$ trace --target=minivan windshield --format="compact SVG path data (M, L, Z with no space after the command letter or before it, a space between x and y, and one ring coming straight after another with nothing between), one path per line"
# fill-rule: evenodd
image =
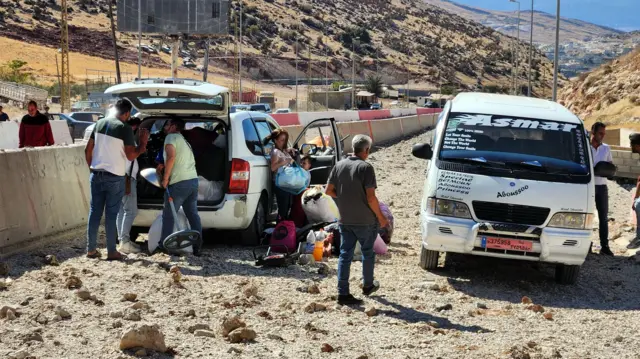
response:
M439 156L440 160L467 164L478 167L482 167L484 172L492 168L504 176L506 172L518 177L528 177L532 179L545 180L549 177L567 176L572 178L581 177L580 183L590 180L590 164L588 154L588 144L582 124L578 124L509 116L462 113L451 113L448 118ZM522 172L534 173L531 177Z

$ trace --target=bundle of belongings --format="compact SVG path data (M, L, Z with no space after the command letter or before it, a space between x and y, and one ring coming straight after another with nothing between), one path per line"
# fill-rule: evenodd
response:
M340 252L341 237L338 224L340 217L337 206L332 198L324 193L321 187L314 187L305 191L302 196L302 207L307 218L307 224L299 228L291 221L282 221L273 229L266 230L263 236L263 243L269 242L270 252L278 252L298 256L300 265L316 261L322 261L324 257L339 256ZM374 245L375 254L383 255L387 253L393 232L394 224L393 214L387 205L380 201L380 207L383 214L389 221L389 226L380 229ZM359 242L355 248L354 260L362 260L362 255ZM256 260L256 265L264 265L263 262Z

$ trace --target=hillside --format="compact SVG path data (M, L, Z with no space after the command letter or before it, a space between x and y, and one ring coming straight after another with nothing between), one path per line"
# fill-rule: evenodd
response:
M615 60L589 73L584 74L574 81L567 84L560 94L560 98L568 108L579 115L585 122L590 123L597 121L602 121L616 127L631 127L638 128L640 124L640 48L630 54Z
M448 0L423 0L428 4L438 6L448 11L477 22L511 36L517 36L517 5L513 4L514 12L494 11L468 6ZM587 38L602 37L623 34L618 30L575 19L561 18L560 42L583 41ZM543 45L553 44L555 40L556 15L544 12L534 11L534 42ZM522 2L520 25L521 25L521 36L525 39L529 40L530 22L531 13L528 3Z
M481 85L506 90L510 85L512 39L489 28L416 0L377 0L365 2L350 0L321 1L315 0L265 0L245 2L243 47L244 51L243 72L255 80L295 78L295 39L298 38L299 65L297 76L319 78L325 77L325 49L329 59L329 77L335 80L351 78L351 48L356 52L356 76L361 80L378 70L386 83L403 84L409 78L412 82L434 87L443 83L452 83L461 88L473 88L479 80ZM58 48L58 28L59 8L54 0L0 0L0 36L52 48ZM70 48L74 52L113 60L107 13L106 0L71 0ZM231 75L233 68L233 35L214 38L211 52L211 68L221 74ZM535 90L538 94L548 91L552 74L552 64L536 50L534 65ZM136 62L135 39L127 34L117 34L122 60L132 63ZM168 69L168 55L145 55L145 64L151 67ZM184 47L202 64L202 41L187 40ZM525 44L520 44L521 63L526 62L528 51ZM144 43L159 43L161 38L144 39ZM520 81L524 85L526 74L523 66ZM239 9L239 2L232 2L232 8ZM359 35L360 41L354 44L351 39ZM55 71L47 75L55 77Z

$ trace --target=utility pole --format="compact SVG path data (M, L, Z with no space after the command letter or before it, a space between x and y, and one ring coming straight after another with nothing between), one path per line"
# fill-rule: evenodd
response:
M203 82L207 82L208 73L209 59L210 43L210 39L211 38L207 37L205 45L205 53L203 71Z
M556 28L555 48L554 63L553 87L552 101L557 101L557 95L558 77L559 55L559 45L560 23L560 0L557 0Z
M533 42L534 20L534 0L531 0L531 4L530 37L529 60L528 84L528 97L531 97L532 89L532 69L533 47Z
M56 52L55 56L56 64L57 76L59 88L60 93L62 92L62 88L60 75L60 71L58 63L58 57ZM61 52L60 49L59 52Z
M295 112L298 112L298 41L297 36L296 34L295 47Z
M121 77L119 59L117 46L117 42L115 28L114 15L113 17L112 5L113 5L111 0L109 0L108 5L108 12L110 19L112 38L113 45L114 49L115 60L116 74L116 78L117 84L121 84Z
M323 18L323 42L325 53L325 107L328 112L329 108L329 96L328 75L328 45L324 43L324 38L326 35L326 25L324 17Z
M355 93L355 43L356 39L352 39L352 109L354 109L356 104Z
M518 95L518 66L519 56L520 34L520 1L516 0L510 0L510 2L517 3L518 5L518 10L517 15L518 13L517 30L517 37L515 53L514 67L515 67L513 80L514 90L514 95Z
M138 0L138 79L141 79L142 75L141 68L142 57L141 52L141 40L142 32L141 27L142 17L141 15L142 11L141 4L141 0Z
M410 77L409 70L407 67L407 84L405 89L405 93L407 101L407 108L409 108L410 101L410 97L409 93L410 91L409 87Z
M61 113L71 109L70 86L69 57L68 25L67 0L61 0L61 64Z
M241 0L240 3L239 26L239 40L238 38L239 46L239 72L238 70L239 78L239 102L242 103L243 101L242 78L242 40L243 34L242 36L243 26L242 22L243 10L243 0Z

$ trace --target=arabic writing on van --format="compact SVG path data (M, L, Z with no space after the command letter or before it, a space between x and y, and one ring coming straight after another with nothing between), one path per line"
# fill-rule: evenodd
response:
M441 171L439 175L436 192L438 193L442 192L457 193L461 194L468 195L473 181L474 176L467 174L462 173L445 171Z

